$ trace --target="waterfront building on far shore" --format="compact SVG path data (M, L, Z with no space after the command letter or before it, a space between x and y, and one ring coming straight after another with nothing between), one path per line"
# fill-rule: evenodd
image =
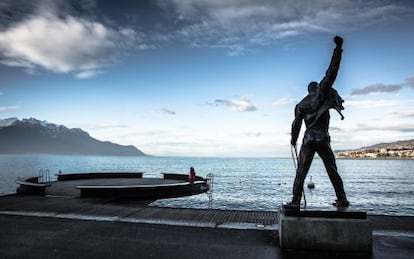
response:
M335 152L336 157L339 158L409 158L413 159L414 157L414 149L407 149L403 148L399 149L390 149L383 148L379 149L364 149L345 151Z

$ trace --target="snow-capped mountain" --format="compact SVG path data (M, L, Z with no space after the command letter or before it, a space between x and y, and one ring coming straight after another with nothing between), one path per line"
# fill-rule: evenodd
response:
M65 127L61 125L52 124L54 123L49 123L46 121L45 120L41 121L34 118L24 119L20 120L16 117L11 117L13 118L1 119L0 120L0 128L9 126L15 123L22 123L36 125L40 125L44 127L49 127L53 128L60 127Z
M141 151L132 145L126 146L120 145L106 141L107 142L100 141L91 137L88 133L78 128L69 129L63 125L59 125L39 120L32 118L19 120L17 117L0 120L0 153L7 153L11 154L22 153L36 153L86 155L146 155Z
M27 127L34 127L41 126L45 128L45 130L60 132L64 132L69 131L69 132L89 135L88 133L79 128L72 128L70 129L65 126L47 122L46 120L41 121L34 118L33 118L18 120L18 118L8 118L10 119L0 120L0 129L2 126L2 121L4 121L4 125L9 126L14 124L19 125L21 125Z
M11 125L12 124L16 121L18 121L18 118L17 117L14 117L10 118L1 120L0 118L0 128L2 127L6 127Z

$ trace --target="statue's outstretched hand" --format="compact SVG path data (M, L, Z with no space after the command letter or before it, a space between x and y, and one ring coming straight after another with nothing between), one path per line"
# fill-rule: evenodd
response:
M336 35L333 40L334 40L335 44L338 46L342 46L343 40L343 38L339 36Z

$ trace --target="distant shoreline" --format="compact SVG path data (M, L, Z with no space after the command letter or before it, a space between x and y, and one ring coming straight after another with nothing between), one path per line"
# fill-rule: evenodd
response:
M145 154L143 155L123 155L87 154L64 154L42 153L0 153L0 156L70 156L77 157L75 156L96 157L100 156L105 157L136 157L143 158L141 157L154 158L175 158L210 159L292 159L292 157L285 156L285 157L280 156L278 157L228 157L224 156L222 157L200 156L194 157L196 156L162 156ZM341 160L414 160L414 157L351 157L335 156L336 159ZM316 160L320 160L320 156L315 156L314 159Z
M340 157L336 156L336 159L341 160L339 159L348 160L414 160L414 157Z
M338 158L363 158L384 159L414 159L414 150L409 149L411 150L375 150L349 151L335 152L335 157Z
M356 149L348 150L339 150L334 153L337 158L382 158L386 159L390 158L403 159L414 159L414 139L410 140L403 140L397 141L390 143L382 143Z

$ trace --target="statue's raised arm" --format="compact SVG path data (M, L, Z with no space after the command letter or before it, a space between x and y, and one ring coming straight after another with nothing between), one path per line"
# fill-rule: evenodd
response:
M336 48L334 49L330 64L327 70L324 78L320 81L319 86L319 94L322 100L323 99L324 99L327 94L329 90L332 86L336 78L339 68L342 55L342 48L343 40L340 36L335 36L333 40L336 44Z

